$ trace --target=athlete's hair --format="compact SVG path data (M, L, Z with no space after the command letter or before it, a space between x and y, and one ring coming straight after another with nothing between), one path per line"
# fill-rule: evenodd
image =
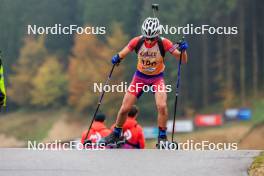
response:
M139 110L137 106L135 105L134 104L128 114L129 117L136 117L136 115L137 115Z
M105 116L103 113L98 113L95 118L95 121L104 122L106 117Z

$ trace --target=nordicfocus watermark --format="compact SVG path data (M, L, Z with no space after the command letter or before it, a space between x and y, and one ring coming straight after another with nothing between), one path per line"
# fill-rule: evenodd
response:
M93 90L95 93L100 92L110 92L115 93L113 92L121 93L129 91L130 92L142 92L140 91L147 92L154 92L152 93L159 92L172 92L172 85L148 85L141 83L137 83L134 85L130 85L126 82L121 82L118 84L109 85L105 85L102 83L94 83L93 86Z
M102 35L106 34L106 27L104 26L88 26L82 27L74 24L72 25L64 26L61 24L55 24L51 26L43 26L33 25L29 24L31 25L27 25L27 34L30 35L43 35L41 34L50 35L48 34L55 35L71 35L76 33L77 34L87 34ZM193 24L187 24L184 26L179 26L161 25L161 34L169 34L190 35L202 35L206 34L215 35L213 34L222 35L234 35L238 34L239 31L237 26L214 26L206 24L204 25L197 26Z
M238 34L238 27L234 26L216 26L206 25L196 26L193 24L186 24L186 26L177 26L161 25L161 34L177 34L192 35L194 34L199 35L208 34L215 35L213 34L222 35L234 35Z
M216 143L208 141L194 142L194 140L188 140L186 141L177 143L171 143L167 141L165 142L161 141L160 144L160 150L173 150L194 151L202 151L209 150L228 151L233 151L238 150L238 144L236 143L222 143L220 142ZM82 150L104 150L109 149L111 148L105 146L105 144L92 143L88 143L84 147L82 143L74 141L67 142L63 142L60 140L54 140L56 141L45 143L40 143L36 141L28 141L27 148L29 150Z
M232 150L230 151L238 150L238 144L236 143L222 143L220 142L216 143L208 141L195 142L194 140L188 140L184 142L175 143L171 143L167 141L165 142L161 141L159 145L160 145L160 150L181 150L188 151L192 150L196 151L213 150L220 150L218 151L227 150Z
M55 24L52 26L45 26L31 25L27 25L27 34L30 35L43 35L41 34L50 35L48 34L55 35L71 35L76 33L77 34L89 34L98 35L102 35L106 34L106 27L102 26L87 26L83 27L76 25L63 26L62 24Z
M87 143L85 146L81 143L77 141L74 141L64 142L60 140L56 140L52 142L43 143L35 141L28 141L27 145L27 149L30 150L105 150L106 148L105 144L93 143Z

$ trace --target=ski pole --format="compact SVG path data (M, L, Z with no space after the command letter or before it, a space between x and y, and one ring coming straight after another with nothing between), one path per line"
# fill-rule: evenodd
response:
M174 142L174 138L175 124L176 119L177 107L178 98L180 91L179 89L180 85L181 70L182 56L182 51L180 51L180 58L178 66L177 80L176 87L175 99L174 106L173 126L172 133L172 142ZM180 43L182 41L184 41L184 36L180 42L177 43Z
M103 90L99 98L97 105L97 107L93 115L93 117L88 129L87 134L86 132L85 140L83 145L85 146L87 143L91 143L91 141L87 139L88 136L91 129L93 123L98 112L104 96L105 92L104 90ZM107 85L108 85L108 84L111 79L112 74L114 70L115 66L119 65L118 64L114 64L112 67L107 79L104 85L104 86Z

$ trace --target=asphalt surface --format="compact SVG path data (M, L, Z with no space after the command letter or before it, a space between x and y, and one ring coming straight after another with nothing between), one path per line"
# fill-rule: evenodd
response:
M259 151L250 150L234 151L163 151L151 149L149 150L116 150L94 151L36 151L25 149L0 149L0 176L74 176L137 176L141 175L148 176L203 176L207 175L220 176L242 176L247 175L247 169L250 165L254 156L258 155Z

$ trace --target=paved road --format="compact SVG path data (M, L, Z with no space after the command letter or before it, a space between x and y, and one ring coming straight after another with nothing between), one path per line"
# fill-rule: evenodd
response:
M171 151L149 150L117 150L95 151L36 151L24 149L0 149L0 175L4 176L85 176L137 176L141 175L148 176L204 176L208 175L219 176L242 176L247 175L247 169L252 161L252 157L256 156L260 152L256 151Z

